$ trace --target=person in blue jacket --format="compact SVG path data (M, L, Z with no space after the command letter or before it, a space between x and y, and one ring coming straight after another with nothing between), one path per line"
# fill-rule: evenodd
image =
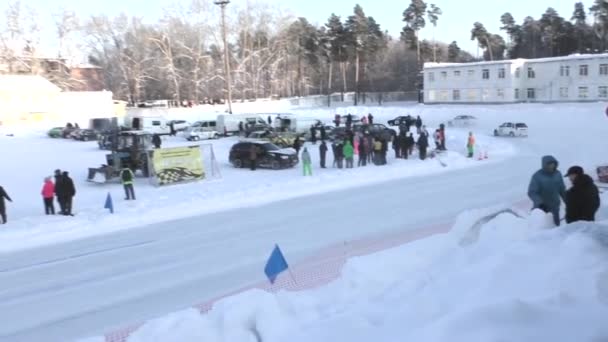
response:
M562 174L558 169L558 161L552 156L544 156L542 159L542 168L533 175L528 190L528 197L532 200L534 209L539 209L552 214L556 226L560 226L560 208L561 204L560 197L565 203L566 197L566 189Z

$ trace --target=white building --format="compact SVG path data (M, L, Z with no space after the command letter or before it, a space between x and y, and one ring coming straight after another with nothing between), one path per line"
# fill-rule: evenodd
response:
M538 102L593 101L608 101L608 54L597 54L595 55L574 55L570 56L538 59L521 59L487 62L465 63L424 63L424 103L493 103Z

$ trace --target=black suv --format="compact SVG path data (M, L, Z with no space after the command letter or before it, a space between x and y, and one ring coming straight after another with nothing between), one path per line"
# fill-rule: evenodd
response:
M250 159L252 146L256 146L258 152L257 159L258 166L264 168L270 168L275 170L294 167L298 162L298 157L296 151L290 148L282 149L271 143L264 141L241 141L232 146L229 156L229 162L237 168L245 167L249 167L251 163Z
M389 128L382 124L373 124L371 125L354 125L354 130L365 134L369 134L373 137L377 139L382 139L390 141L398 134L394 129Z
M393 126L399 126L403 125L410 126L415 126L416 120L417 119L409 115L405 116L399 116L394 119L388 121L388 125Z

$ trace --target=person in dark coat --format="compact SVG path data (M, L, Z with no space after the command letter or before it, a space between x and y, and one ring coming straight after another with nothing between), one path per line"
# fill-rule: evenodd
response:
M152 142L153 144L156 149L160 149L161 147L162 141L159 135L158 134L154 134L152 138Z
M447 150L446 145L446 137L445 126L444 124L440 124L440 149L441 151L445 151Z
M296 150L297 154L299 155L300 150L301 146L301 144L299 138L295 137L297 138L295 139L292 147Z
M327 133L325 127L326 126L321 126L320 129L320 136L322 141L327 140Z
M410 133L407 139L407 144L408 154L411 155L413 154L413 151L416 144L416 142L414 138L413 133Z
M7 223L7 219L6 208L5 199L9 201L10 202L12 202L12 200L5 190L1 185L0 188L0 219L2 220L1 224L5 224Z
M365 137L361 136L359 140L359 146L358 144L359 150L359 154L358 165L359 167L368 165L367 164L367 162L369 150L369 145L367 144L367 140Z
M401 158L401 140L400 136L402 135L395 136L392 142L392 148L394 149L395 153L395 158L397 159Z
M73 198L76 194L76 190L73 181L69 176L69 174L66 170L62 174L62 180L64 188L65 193L64 194L64 206L65 210L64 215L73 216L72 210Z
M62 216L64 212L65 212L63 196L62 197L64 187L63 185L63 181L62 174L61 170L57 169L54 173L55 185L55 193L56 199L60 209L60 213Z
M269 125L271 126L272 124L272 119L270 115L269 115L267 119Z
M310 130L311 136L311 140L313 144L316 144L317 138L316 132L316 128L313 126L311 126Z
M349 113L346 117L346 125L347 129L350 129L352 126L353 121L352 114Z
M421 160L425 160L427 155L427 151L429 144L427 135L423 133L419 136L417 144L418 144L419 153L420 157Z
M422 124L422 118L421 120L420 116L417 116L416 120L415 121L415 125L417 129L417 133L420 134L422 126L423 122Z
M319 148L320 156L320 167L324 169L325 167L326 169L326 156L328 149L325 140L322 140L322 142Z
M240 121L238 125L239 132L239 136L243 136L244 135L244 131L245 131L244 125L242 121Z
M387 163L388 144L388 142L386 139L382 138L381 141L382 145L381 164L382 165L386 165Z
M252 144L249 153L250 151L250 157L249 155L250 163L250 167L251 171L255 171L257 167L258 151L258 149L256 145L254 144Z
M566 191L566 216L565 218L567 223L571 223L579 221L595 221L595 215L600 206L600 199L598 189L591 177L584 173L584 169L579 166L573 166L568 171L566 175L572 182L572 187Z
M341 116L339 114L335 114L335 117L334 122L336 127L339 127L341 122Z
M368 123L369 125L373 125L373 120L374 118L372 114L370 112L368 115Z
M334 152L334 157L338 168L341 169L343 168L344 154L344 146L342 142L338 142L336 145L336 148Z
M401 158L406 159L408 159L409 155L408 144L408 138L405 132L404 132L399 134L399 136L395 139L398 139L399 144L400 148Z
M531 179L528 190L528 196L533 203L533 209L539 209L547 213L551 213L556 226L560 226L560 207L561 205L560 198L566 202L566 195L565 186L561 172L557 169L559 164L557 160L552 156L548 155L543 157L541 163L541 169L534 173Z

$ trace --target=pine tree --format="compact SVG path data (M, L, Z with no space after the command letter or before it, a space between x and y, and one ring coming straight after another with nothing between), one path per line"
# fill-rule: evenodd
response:
M405 34L412 31L416 34L415 35L417 49L417 53L418 65L420 69L422 67L421 58L420 44L419 39L419 31L424 28L426 24L425 17L426 13L427 5L423 0L411 0L411 3L407 9L403 13L403 20L407 25L402 29Z
M595 22L594 25L594 31L596 35L600 41L601 50L604 51L606 47L606 40L608 36L608 2L603 0L595 0L594 5L590 8L590 12L593 14Z
M332 60L340 64L342 79L342 97L346 91L347 93L346 67L346 63L348 60L346 32L341 20L338 16L332 13L326 25L328 38L330 47L330 53ZM331 83L331 75L329 83ZM332 70L330 64L330 70ZM331 84L329 86L331 89Z
M509 37L508 52L509 58L519 58L521 53L522 33L521 25L517 25L511 13L507 12L501 16L501 23L504 25L499 29L506 31Z
M461 49L459 47L456 41L453 41L448 47L448 62L459 62L460 60Z
M345 27L347 34L349 45L353 51L355 58L355 84L356 90L355 101L355 105L358 105L358 100L361 90L360 86L361 84L361 62L364 57L365 59L365 54L368 42L367 37L369 30L368 20L361 6L357 4L354 9L354 14L350 16L346 22Z
M583 2L577 2L571 19L574 23L574 27L577 43L577 50L580 54L583 52L587 39L588 26L586 20L586 14Z
M436 51L437 47L435 39L435 28L436 28L439 17L442 13L442 11L439 7L434 4L430 4L430 10L427 11L428 20L430 21L433 26L433 61L437 63L437 55Z
M479 46L486 50L488 52L490 60L494 60L493 55L492 49L492 45L490 41L490 35L483 24L479 22L475 22L472 30L471 31L471 40L477 40Z

